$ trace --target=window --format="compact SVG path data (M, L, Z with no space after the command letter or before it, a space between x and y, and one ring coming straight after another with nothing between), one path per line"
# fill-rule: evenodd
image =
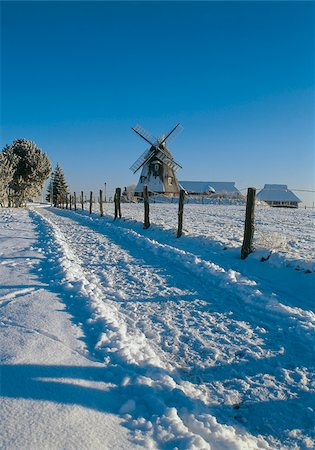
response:
M168 177L168 185L172 186L171 185L173 184L173 180L172 177Z

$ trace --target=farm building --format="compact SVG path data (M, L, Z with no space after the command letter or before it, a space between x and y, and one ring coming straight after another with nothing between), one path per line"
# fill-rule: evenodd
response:
M235 182L229 182L199 181L180 181L179 183L182 189L183 189L190 195L207 195L211 194L217 197L230 197L234 198L237 197L241 197L241 193L235 186Z
M296 208L301 201L293 192L288 189L287 185L273 184L265 184L264 188L257 194L257 199L261 200L274 207L283 207Z

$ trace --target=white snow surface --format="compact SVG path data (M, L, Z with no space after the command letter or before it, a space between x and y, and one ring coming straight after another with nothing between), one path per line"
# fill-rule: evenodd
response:
M184 234L179 240L175 237L177 214L176 205L151 204L151 227L145 231L142 226L143 205L123 204L124 219L115 221L108 215L102 218L84 211L71 211L52 208L0 209L0 297L1 329L0 345L1 365L1 449L265 449L305 449L315 447L314 419L315 397L314 363L315 310L314 305L314 232L312 212L304 210L278 210L260 207L256 211L256 251L243 262L239 257L245 210L244 206L202 205L185 205ZM106 214L114 207L106 204Z

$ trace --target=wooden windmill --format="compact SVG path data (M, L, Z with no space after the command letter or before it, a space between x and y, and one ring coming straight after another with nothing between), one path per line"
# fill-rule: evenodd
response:
M135 174L141 167L142 169L141 174L135 190L135 195L142 195L144 186L148 186L148 191L152 193L160 193L172 195L177 194L180 188L176 176L176 172L181 166L174 159L171 153L165 145L173 141L178 134L182 131L183 127L178 123L168 134L157 139L151 135L138 125L131 129L149 144L150 146L135 162L130 168Z

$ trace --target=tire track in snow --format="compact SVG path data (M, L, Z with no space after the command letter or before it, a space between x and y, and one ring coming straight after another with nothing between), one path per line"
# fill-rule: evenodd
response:
M104 236L104 231L110 238L112 243L116 241L116 245L124 247L130 252L130 247L139 247L136 257L148 260L152 264L152 260L157 256L157 267L169 264L168 271L176 273L177 281L182 277L186 289L188 279L192 291L199 292L201 300L195 294L195 301L199 304L195 307L194 302L190 301L180 303L180 297L174 299L172 307L168 306L169 311L177 311L180 318L182 309L193 308L192 314L199 316L201 323L206 316L205 327L212 322L216 311L220 313L215 318L216 324L223 322L221 333L225 333L224 340L233 340L235 336L240 335L241 339L236 341L237 353L235 358L229 358L224 362L231 362L244 353L242 346L242 335L244 334L244 323L252 323L252 329L256 330L263 340L269 339L269 348L273 348L276 353L284 349L292 353L287 356L298 365L300 360L299 356L304 353L311 354L314 341L314 324L307 322L307 316L300 321L298 316L288 316L288 309L283 310L275 298L265 298L263 294L256 289L256 284L232 271L226 272L222 268L202 260L193 255L138 235L132 230L127 230L123 233L114 225L108 223L100 229L96 225L98 238ZM122 308L134 307L141 310L135 312L135 318L144 312L146 308L143 302L129 302L121 302ZM79 220L79 226L86 225L91 229L95 224L89 219L72 214L75 220ZM158 317L166 311L160 308L161 301L155 303L155 307L158 311L156 318L156 323L160 322ZM257 354L250 352L249 357L273 356L264 354L259 348ZM174 318L179 329L187 329L187 321L184 328L181 321ZM218 343L218 334L220 327L214 330L214 344ZM231 326L228 311L233 311L235 319ZM63 216L68 213L56 210L55 214ZM175 329L173 325L174 315L170 317L171 329ZM224 348L222 354L230 353L230 349ZM170 341L168 351L174 346L174 342ZM195 342L195 327L191 334ZM163 327L167 323L163 317ZM133 311L128 311L128 315L132 315ZM263 336L266 328L269 332ZM212 355L215 361L218 355ZM248 333L243 341L249 338ZM226 330L225 323L229 322Z
M194 284L197 291L209 299L209 287L212 293L218 294L220 301L224 300L224 311L228 308L240 317L255 318L255 324L268 327L270 323L276 321L289 331L294 329L300 339L306 339L308 346L314 342L315 322L315 314L310 311L305 311L299 308L292 308L280 303L276 296L266 296L263 292L258 290L256 282L244 277L239 273L233 270L225 271L222 267L201 259L192 253L186 252L175 247L146 238L131 229L123 227L118 227L114 224L97 219L93 221L88 217L77 214L70 213L70 217L81 224L97 231L99 236L106 234L115 243L130 252L130 247L138 247L140 251L140 257L151 261L156 256L162 266L168 264L168 270L172 272L182 273L185 279L185 287L187 287L188 278L193 290ZM62 217L69 215L66 211L57 210L53 213ZM247 315L242 315L245 309Z
M255 332L245 333L246 325L229 317L229 314L217 313L210 307L211 299L206 289L202 288L198 280L192 280L192 288L187 289L187 279L190 273L186 270L169 278L168 272L176 268L161 269L166 259L158 259L158 265L153 261L147 262L151 257L150 253L141 251L141 255L131 256L129 252L107 237L68 219L63 219L62 224L66 239L82 262L81 266L93 271L85 274L91 284L101 286L105 299L117 302L120 311L124 313L124 321L134 329L135 322L154 346L154 333L157 338L160 332L165 338L165 342L158 340L158 349L162 348L167 351L167 355L174 355L174 348L179 348L182 354L187 355L189 350L193 352L185 366L193 360L197 361L200 348L209 353L209 360L217 360L220 356L211 350L218 347L221 332L225 334L222 339L222 348L219 353L222 358L228 354L227 362L234 360L233 349L228 347L235 347L235 353L249 342L252 348L251 353L260 358L266 354L261 348L263 341L255 335ZM196 335L196 325L202 325L204 330L213 326L214 330L212 338L205 348L204 339ZM220 287L213 287L211 295L226 296ZM101 273L95 274L95 266ZM60 226L60 218L55 222ZM203 337L209 340L210 334ZM149 325L145 322L151 317ZM187 326L191 317L191 326ZM231 337L227 336L230 330ZM50 220L54 219L49 214ZM192 351L195 345L196 351ZM179 287L173 284L178 283ZM103 277L104 282L100 281Z
M237 286L241 279L237 274L230 273L227 277L225 271L217 266L205 263L194 256L147 239L130 230L124 231L123 236L117 235L122 231L109 224L95 232L95 224L84 218L77 223L78 218L68 213L58 212L54 214L43 212L54 225L62 228L63 240L69 244L78 259L80 267L86 278L85 290L88 295L92 295L96 285L100 287L99 293L105 301L116 302L115 308L119 308L119 313L123 312L123 322L127 325L125 332L133 339L132 333L136 327L144 332L140 340L143 345L142 350L149 344L155 354L160 346L164 351L163 362L167 361L174 367L184 360L189 369L194 365L196 355L209 362L208 350L212 359L228 364L232 362L254 359L271 358L276 355L265 352L263 339L257 336L258 330L252 330L246 322L232 321L227 314L220 314L213 311L209 312L209 301L204 300L208 285L212 290L212 295L220 295L225 304L229 306L228 296L239 290L244 298L244 292L241 288L250 286L251 292L253 287L245 281L244 286ZM169 267L179 282L179 287L169 286L170 281L161 268L167 259L179 259L179 270ZM197 270L190 284L195 288L185 291L182 280L187 279L192 263L201 266L202 270ZM117 351L116 347L110 347L111 341L118 337L114 333L105 333L99 343L100 347L109 346L106 350ZM134 258L130 252L130 246L135 244L142 248L142 260L137 254ZM218 355L214 355L212 345L218 350L220 339L224 341ZM125 349L118 348L121 357L129 359ZM196 337L196 326L201 327L204 333ZM165 342L154 340L154 336L164 335ZM268 360L265 365L260 363L259 369L266 371L268 367ZM147 262L153 259L151 253L155 253L154 262L159 261L155 266ZM198 377L198 367L189 374ZM200 284L200 271L202 281L206 282L206 288ZM196 388L194 395L201 395ZM159 264L158 273L153 272ZM251 344L242 348L244 342ZM287 396L287 390L283 388L283 393ZM207 334L207 328L214 331ZM158 293L158 301L153 300ZM178 349L174 356L174 347ZM86 267L91 272L86 274ZM123 345L129 346L126 340ZM181 266L181 256L184 262ZM186 301L181 300L186 295ZM176 334L176 328L181 332ZM236 401L240 400L236 394ZM173 296L173 301L168 300ZM82 238L82 230L85 234Z
M105 291L94 283L97 279L96 274L91 275L93 281L89 281L87 273L76 254L70 248L68 244L68 237L61 232L59 227L63 228L64 224L57 220L58 225L46 217L44 226L48 242L58 248L58 262L62 269L63 278L62 282L69 290L79 290L90 304L91 312L90 324L102 322L104 332L100 339L99 346L107 357L125 366L127 374L131 367L134 377L128 377L123 381L124 389L131 389L132 395L140 405L140 412L143 408L151 410L144 427L142 420L135 419L138 415L134 400L127 401L126 405L122 405L121 412L128 422L130 427L135 429L137 433L143 432L146 437L150 437L161 445L168 445L172 446L171 441L184 448L210 448L210 443L206 442L196 430L194 425L190 430L190 419L185 424L181 417L185 414L186 409L183 405L189 405L189 410L199 410L203 421L202 427L208 426L215 434L215 441L225 445L229 444L229 448L269 448L268 444L261 438L255 438L239 428L237 422L234 427L218 424L214 417L209 414L209 408L200 400L184 392L184 388L177 383L166 366L168 366L152 348L145 335L137 330L129 331L125 323L126 315L120 313L117 307L117 300L113 301L107 299ZM153 394L143 396L141 392L144 388L152 390ZM51 217L49 213L42 212L39 214ZM180 392L180 402L176 393ZM35 216L31 213L34 219L38 222ZM80 227L80 233L85 230ZM51 248L48 252L51 258ZM133 412L137 413L134 419Z

